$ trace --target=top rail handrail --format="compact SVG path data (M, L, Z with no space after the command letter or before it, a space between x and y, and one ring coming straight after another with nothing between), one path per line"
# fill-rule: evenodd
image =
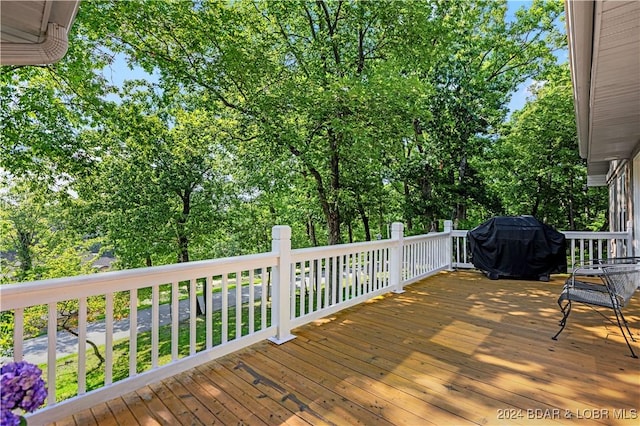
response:
M397 245L397 241L386 239L384 240L378 240L336 245L315 247L310 247L291 250L292 258L295 261L312 259L331 256L337 254L362 250L367 250L388 248Z
M405 242L409 242L427 239L450 236L448 232L431 232L431 233L406 237L403 238Z
M630 235L628 231L557 231L565 235L566 238L573 239L621 239L626 238ZM470 230L452 230L451 235L454 237L462 237L466 236Z
M629 231L564 231L558 231L564 234L566 238L573 239L623 239L629 236Z
M35 299L40 304L56 302L61 300L99 295L109 292L125 291L147 287L156 284L161 284L200 278L209 275L213 276L228 273L236 272L240 265L243 270L268 266L275 266L277 262L277 254L272 252L265 253L158 266L132 269L69 277L41 280L11 285L0 285L0 311L32 306Z
M451 235L454 237L466 237L469 231L470 230L452 230Z

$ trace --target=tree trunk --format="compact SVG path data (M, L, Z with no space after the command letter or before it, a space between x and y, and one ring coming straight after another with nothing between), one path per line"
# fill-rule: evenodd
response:
M358 198L357 209L358 211L362 220L365 232L365 240L367 241L371 241L371 235L369 219L363 206L359 199Z
M542 178L538 176L537 183L537 187L536 194L533 207L532 206L531 214L532 216L537 217L540 204L540 198L542 190Z
M331 177L328 190L325 186L325 183L321 174L313 165L305 160L302 152L290 144L288 149L296 156L302 159L308 171L316 182L316 187L320 204L327 223L328 233L328 244L332 245L341 243L340 224L339 201L339 191L340 187L339 176L339 160L336 137L333 131L329 130L328 135L330 142L331 159L330 162L330 173Z
M328 244L331 245L339 244L341 242L340 227L340 216L336 206L330 206L327 217L328 233Z
M78 315L78 311L66 311L66 314L62 314L62 323L58 325L62 329L68 332L76 337L79 337L79 334L71 328L70 320L74 320L77 322ZM105 360L99 350L98 346L94 342L89 339L84 340L92 347L94 354L99 360L99 364L94 368L96 369L100 368L104 364Z
M330 128L327 133L329 139L330 149L330 174L331 178L330 185L332 199L329 205L329 214L327 218L329 233L329 245L339 244L341 240L340 224L341 220L339 209L340 173L339 164L338 141L338 135Z
M29 271L31 270L33 265L32 254L33 236L33 232L23 231L19 229L17 231L18 235L18 239L17 256L20 262L20 278L24 279Z
M569 229L572 231L576 229L575 224L574 200L574 187L573 176L571 173L569 176L569 183L568 206L568 213Z
M190 212L190 200L191 190L185 190L184 194L180 194L183 205L182 213L178 219L176 228L177 232L178 252L178 263L189 262L189 257L188 246L189 242L186 229L186 225Z
M315 228L315 224L312 217L311 214L308 218L307 223L307 234L309 238L312 245L312 246L317 247L318 245Z
M463 153L459 163L457 188L458 187L459 198L456 203L454 222L458 229L460 221L466 219L466 211L467 213L466 204L467 190L465 181L467 169L467 158L465 153Z
M405 218L407 223L407 231L411 231L413 228L413 215L412 211L406 208L405 207L406 214ZM410 190L407 181L403 182L404 192L405 203L408 207L410 204Z

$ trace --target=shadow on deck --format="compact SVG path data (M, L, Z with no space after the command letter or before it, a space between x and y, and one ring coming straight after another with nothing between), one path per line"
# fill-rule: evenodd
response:
M406 293L380 297L293 331L297 338L280 346L265 341L155 384L137 390L56 423L60 425L245 424L423 425L428 424L538 424L559 423L636 424L640 415L640 361L632 358L616 324L609 323L593 309L577 305L558 341L551 340L561 317L556 301L565 277L556 276L549 282L503 280L491 281L476 271L442 273L406 287ZM638 294L624 312L635 337L640 329L640 305ZM640 342L633 345L640 353Z

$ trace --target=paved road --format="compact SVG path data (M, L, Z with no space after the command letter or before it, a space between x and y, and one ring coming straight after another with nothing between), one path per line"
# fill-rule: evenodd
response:
M36 338L25 340L23 354L23 360L36 364L47 363L48 337L44 335ZM57 358L77 353L78 338L67 331L58 331L57 336ZM105 321L87 324L87 338L97 345L105 345ZM138 311L137 328L139 333L151 330L151 309L143 309ZM129 337L129 318L114 322L113 341ZM170 304L162 304L159 310L160 325L171 324ZM189 299L179 301L179 321L187 320L190 316ZM235 306L235 288L229 290L228 299L229 306ZM213 294L215 309L221 307L221 292ZM242 303L249 302L249 288L245 286L242 290ZM254 286L256 300L260 298L262 286ZM88 345L88 350L92 349Z

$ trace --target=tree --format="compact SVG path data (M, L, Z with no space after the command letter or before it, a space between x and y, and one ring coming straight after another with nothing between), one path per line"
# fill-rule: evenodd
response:
M79 188L80 197L89 201L96 233L105 235L108 243L113 246L120 263L126 267L189 261L191 243L205 238L215 227L217 220L216 216L225 185L225 154L217 139L216 119L206 112L198 109L190 109L186 103L174 104L180 100L158 94L150 87L136 87L133 82L124 89L129 92L103 127L84 133L87 139L101 140L100 152L96 155L100 159L91 174Z
M10 284L17 285L21 282L93 273L92 263L94 257L88 248L95 241L82 235L74 226L71 213L73 201L60 185L53 190L36 179L26 180L9 175L11 182L6 184L7 191L2 193L0 201L0 229L2 236L0 243L0 251L10 256L2 261L2 284ZM24 332L26 336L35 336L46 328L47 305L28 307L24 312ZM58 327L77 336L74 328L77 324L78 304L77 299L58 303ZM0 352L5 353L12 348L13 312L2 312L0 316L0 326L2 333L0 340ZM99 313L104 311L103 298L89 298L89 318L96 318ZM102 359L96 345L88 340L98 357ZM13 261L11 254L16 254Z
M561 3L535 1L528 9L519 9L513 20L507 20L505 2L444 2L434 7L434 14L446 16L443 37L431 41L441 54L425 51L418 65L423 71L422 78L427 79L434 89L428 103L427 114L415 116L413 137L404 144L405 163L401 163L400 177L404 180L404 191L410 216L423 215L428 221L434 218L451 218L457 223L466 220L468 206L486 201L485 188L473 166L477 157L481 158L491 140L490 135L495 132L504 118L510 94L526 79L539 73L556 60L551 52L562 41L555 22L562 12Z
M52 187L60 181L68 182L91 166L93 153L90 147L84 146L78 136L81 129L95 125L96 121L108 113L111 104L103 98L113 90L99 71L113 59L86 37L79 37L74 28L70 36L73 40L64 59L58 63L44 66L0 66L0 132L2 139L0 146L0 168L14 176L45 181Z
M607 192L601 188L588 188L586 184L586 164L578 155L577 134L574 116L573 95L568 64L548 69L540 81L530 88L532 95L522 110L516 112L505 125L502 136L493 144L490 162L477 165L482 169L485 180L492 183L493 190L500 197L506 213L511 215L530 214L561 229L573 230L580 229L605 229L604 216L607 204Z
M2 281L13 282L53 278L90 272L91 268L90 262L86 262L87 247L91 242L83 237L71 223L68 196L59 186L53 192L47 185L35 179L28 181L8 175L3 179L7 190L0 195L0 227L3 237L0 241L0 251L15 255L15 261L4 260ZM11 176L11 183L6 181Z
M85 13L105 18L85 21L90 31L110 40L111 48L127 53L132 60L149 70L158 68L164 82L201 92L219 112L222 106L237 115L245 132L243 137L254 142L254 149L266 151L313 182L315 197L323 214L330 245L341 241L342 206L347 193L363 186L348 180L359 175L358 168L367 169L381 161L384 143L393 143L411 124L412 113L425 90L421 82L407 66L406 59L394 53L394 47L403 43L421 43L422 35L418 32L401 31L407 26L409 9L390 2L324 2L255 3L246 1L225 5L221 3L199 3L196 7L188 3L92 3ZM432 6L420 1L411 5L420 9L423 17L428 17ZM121 22L118 32L105 22ZM145 28L155 28L152 35ZM374 173L369 179L380 179ZM367 185L377 188L379 182ZM416 39L405 39L410 34Z

